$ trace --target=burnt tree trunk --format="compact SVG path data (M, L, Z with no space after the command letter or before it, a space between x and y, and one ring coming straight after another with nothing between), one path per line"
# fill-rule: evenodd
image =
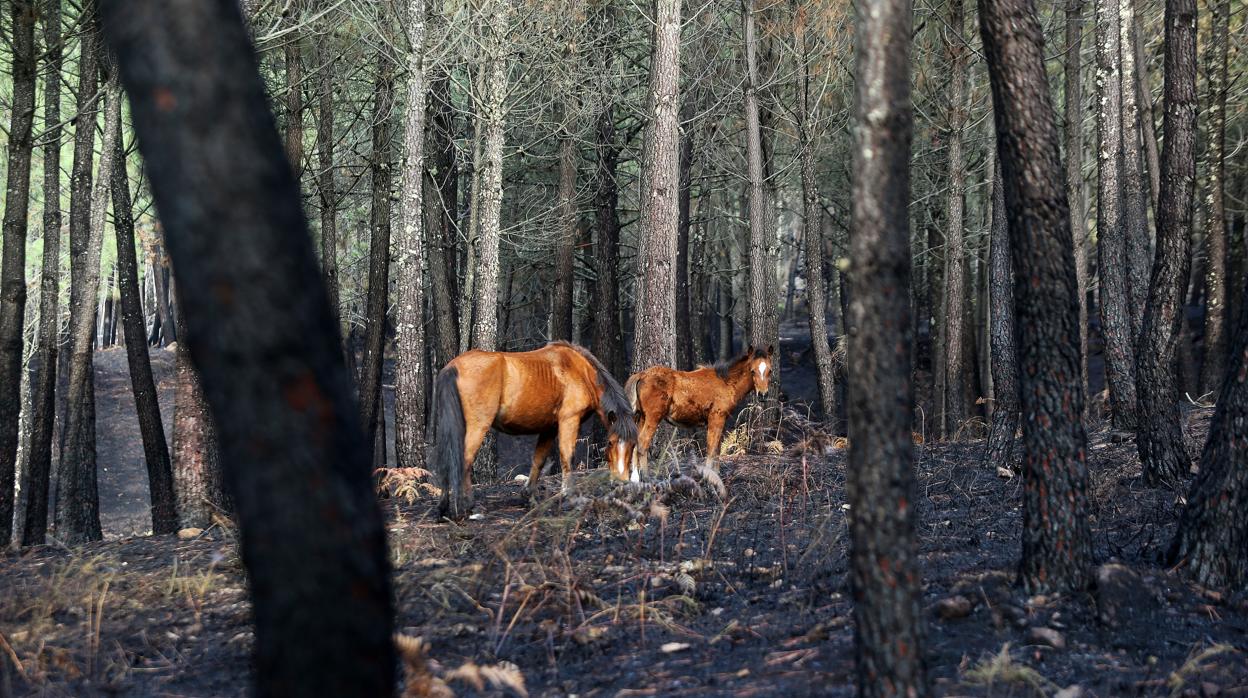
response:
M341 336L341 307L337 260L338 240L337 216L338 208L338 196L335 178L336 170L334 158L334 110L335 106L334 89L336 65L332 28L326 28L315 43L316 60L320 66L319 91L316 128L316 144L319 170L317 177L320 204L321 264L323 280L328 292L330 308L337 322Z
M55 398L59 342L59 297L61 222L60 141L63 129L60 124L61 74L63 63L60 0L45 0L43 7L43 49L46 60L43 123L46 133L42 154L43 174L43 256L40 281L40 318L35 362L38 368L32 389L33 395L30 448L23 473L22 492L25 499L25 516L22 528L22 545L44 544L47 530L52 447L55 419ZM142 341L141 335L130 341Z
M402 215L397 247L396 300L395 319L396 331L395 404L394 408L396 465L401 468L423 468L425 463L426 366L425 305L423 268L425 256L423 195L426 94L425 67L424 63L426 22L425 0L409 0L406 4L407 53L406 58L408 72L403 137L404 156L401 185ZM378 448L384 453L384 444Z
M1083 589L1089 581L1092 551L1087 500L1087 438L1082 420L1077 289L1067 200L1054 110L1048 88L1040 26L1032 0L979 0L982 39L989 70L1013 265L1016 335L1023 428L1023 527L1020 577L1029 594Z
M679 170L679 101L681 0L656 0L649 76L648 121L643 145L641 201L641 226L637 265L638 269L633 371L639 371L654 365L674 365L676 357L673 328L675 324Z
M384 409L381 391L387 318L389 275L389 252L391 236L391 198L393 138L393 120L395 67L385 46L378 53L377 72L374 85L373 123L372 128L370 232L368 286L366 306L366 335L364 356L359 383L359 399L361 407L361 422L366 438L365 445L374 446L378 416Z
M450 99L450 78L443 70L431 81L428 99L427 131L430 143L427 147L430 157L426 158L428 176L433 186L427 186L422 194L423 204L431 210L425 233L428 247L432 307L436 325L438 365L447 362L459 353L459 307L455 300L458 296L457 279L457 232L458 178L454 137L454 111Z
M1190 462L1185 445L1174 366L1190 264L1189 255L1195 172L1196 77L1195 0L1167 0L1165 7L1165 36L1164 107L1161 194L1158 207L1156 255L1137 363L1139 407L1136 439L1147 485L1175 484L1189 473Z
M676 360L674 367L680 370L691 370L694 364L691 313L690 266L690 245L692 178L694 139L687 129L680 134L676 258L675 356ZM692 119L690 104L686 102L681 119L683 123Z
M620 151L615 132L614 108L609 102L597 117L596 136L597 161L595 171L595 220L593 234L594 255L596 276L594 321L592 351L614 376L624 375L625 370L622 330L620 325L619 302L618 248L621 227L618 212L619 197L616 173Z
M989 287L991 376L995 400L992 407L992 424L986 446L985 463L988 468L995 466L1012 468L1011 456L1019 419L1019 396L1014 304L1013 272L1010 254L1008 225L1000 162L996 157L993 172L990 235Z
M912 15L908 0L875 0L856 14L856 91L850 247L852 298L848 323L853 327L847 400L850 448L847 492L850 505L851 562L858 692L860 696L927 696L929 689L924 652L924 622L915 535L912 427L913 415L909 216L909 163L912 129L909 69Z
M125 332L127 360L146 463L153 534L166 534L176 532L178 523L173 479L168 448L163 427L156 388L144 335L142 307L140 303L132 210L124 146L118 133L111 179L114 229L117 255L117 268L122 320Z
M1128 284L1127 237L1123 212L1124 201L1121 180L1122 145L1121 92L1118 17L1119 0L1096 0L1097 82L1099 108L1097 114L1098 146L1098 197L1097 216L1101 330L1104 338L1105 371L1109 393L1113 427L1120 430L1132 430L1136 424L1135 346L1132 333Z
M285 150L296 182L301 182L303 171L303 103L302 97L303 81L301 40L302 20L300 13L301 0L293 0L287 2L284 11L288 16L288 24L289 32L284 38L285 78Z
M34 28L36 15L33 0L14 0L10 5L11 23L9 41L12 51L12 97L7 149L7 175L3 221L3 248L0 254L0 547L7 547L12 535L19 418L21 410L21 381L23 350L23 333L26 304L25 255L30 195L30 173L33 149L32 132L35 111L36 71Z
M947 147L949 185L946 212L943 305L940 347L943 351L944 395L938 395L941 438L954 437L967 416L967 407L964 401L967 372L965 356L964 332L967 285L965 277L964 222L965 165L963 151L963 135L968 107L966 45L963 38L964 13L962 0L949 0L947 52L951 74L948 121L949 130Z
M105 26L124 73L140 147L150 172L154 198L164 223L186 321L185 341L199 370L220 431L228 483L239 507L242 557L247 567L256 631L256 693L261 696L298 695L380 696L392 693L395 683L392 617L384 527L369 484L367 450L300 202L299 187L286 163L237 2L106 0Z
M1086 192L1083 177L1084 145L1083 126L1084 115L1082 69L1082 47L1085 0L1067 0L1066 7L1064 75L1064 124L1066 184L1071 213L1071 224L1078 290L1081 369L1081 384L1084 394L1088 395L1089 358L1088 341L1089 334L1088 311L1088 244ZM994 217L997 201L994 184Z
M214 512L228 513L228 503L221 460L219 440L214 419L205 398L199 375L193 363L185 342L178 342L175 349L175 398L173 418L173 469L179 525L184 528L206 528L212 524Z
M115 143L119 133L121 89L113 69L102 93L105 101L105 122L99 161L99 178L91 192L88 222L76 245L71 225L71 261L78 261L71 283L69 367L65 424L65 445L61 455L57 497L56 524L58 539L69 545L102 539L99 510L96 452L93 360L93 335L95 327L96 301L99 291L101 249L109 195L109 180L115 157ZM100 50L93 27L84 37L83 50L95 53ZM93 129L94 124L80 121L78 127Z
M1210 16L1210 40L1205 52L1208 84L1207 171L1205 178L1205 223L1206 246L1204 357L1198 390L1202 395L1215 392L1224 376L1227 356L1227 301L1228 297L1227 280L1228 235L1225 210L1226 113L1228 88L1228 64L1229 0L1214 0L1209 3Z
M557 239L555 253L554 295L552 301L550 325L550 338L555 340L574 341L573 325L575 256L577 236L576 196L577 160L577 147L574 134L568 133L561 138L559 145L559 170Z
M1149 251L1151 247L1148 227L1146 195L1142 162L1140 109L1136 87L1137 71L1131 40L1135 23L1135 11L1134 0L1119 0L1120 81L1121 109L1122 164L1123 211L1126 234L1128 289L1133 344L1138 348L1147 299L1150 273Z

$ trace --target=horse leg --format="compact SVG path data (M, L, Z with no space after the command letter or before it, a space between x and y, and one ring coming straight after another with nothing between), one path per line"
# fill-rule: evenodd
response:
M572 460L574 453L580 425L580 415L561 419L558 428L558 436L562 474L562 490L565 495L571 492L573 479L572 470Z
M537 490L537 484L542 472L542 468L548 455L554 444L557 432L547 432L540 435L537 441L534 453L530 475L527 487L531 494Z
M464 489L464 498L467 503L465 510L470 510L473 504L472 475L472 467L476 456L490 428L490 423L476 424L469 423L466 428L465 436Z
M707 458L706 465L717 473L719 470L716 460L718 456L727 414L712 412L708 417L706 439L707 437Z

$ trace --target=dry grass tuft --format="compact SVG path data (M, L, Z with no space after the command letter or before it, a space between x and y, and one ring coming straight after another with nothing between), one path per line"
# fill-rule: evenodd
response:
M1016 662L1010 652L1010 643L1006 643L999 653L985 658L964 673L964 678L967 683L985 687L991 696L995 685L1008 684L1018 686L1028 689L1036 695L1042 698L1058 687L1030 666Z

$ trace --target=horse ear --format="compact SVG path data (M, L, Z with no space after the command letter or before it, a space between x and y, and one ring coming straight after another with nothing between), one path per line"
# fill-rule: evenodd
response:
M757 351L755 347L752 345L747 348L747 357L752 358L756 355Z
M766 354L769 358L774 352L774 345L770 344L767 347L766 352Z

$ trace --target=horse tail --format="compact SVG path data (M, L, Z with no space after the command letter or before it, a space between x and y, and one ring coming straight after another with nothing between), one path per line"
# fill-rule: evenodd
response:
M457 385L458 369L454 366L447 366L438 373L434 383L433 428L435 441L434 454L434 466L444 492L438 509L441 515L458 520L467 515L470 504L464 496L465 448L465 421L461 399Z
M625 386L625 393L633 413L636 414L640 407L639 393L641 374L635 374L628 379Z

